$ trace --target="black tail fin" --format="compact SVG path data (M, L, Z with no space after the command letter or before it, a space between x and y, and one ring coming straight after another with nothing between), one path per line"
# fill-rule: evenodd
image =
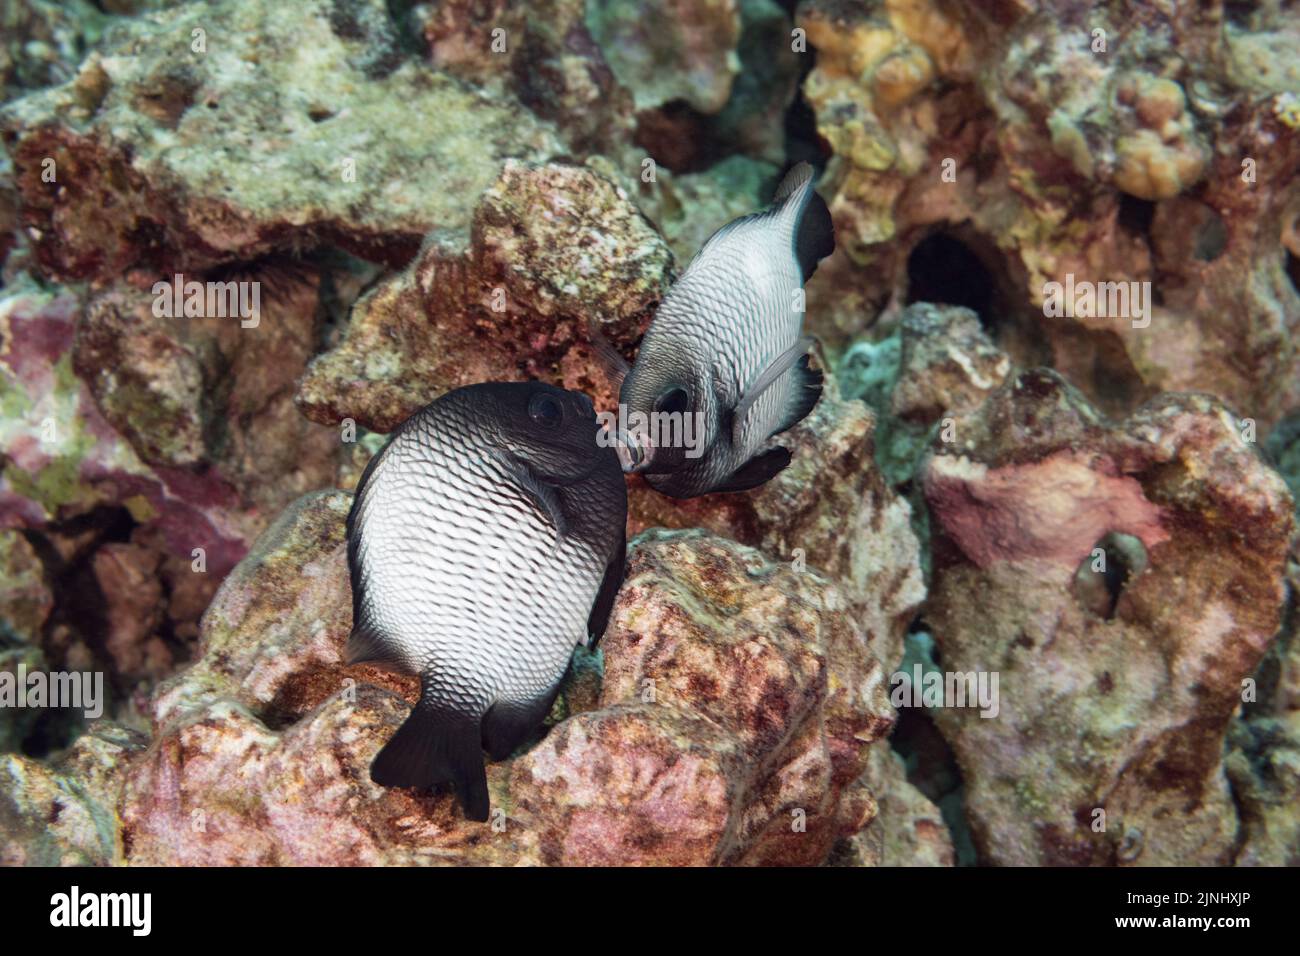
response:
M467 818L481 822L488 820L490 805L481 742L481 720L446 709L430 701L429 689L424 687L420 700L408 718L376 757L371 766L370 779L381 786L430 788L439 783L453 782Z
M835 249L833 222L825 201L815 191L811 191L796 229L795 240L795 254L800 266L803 280L805 284L813 274L820 260L830 255Z

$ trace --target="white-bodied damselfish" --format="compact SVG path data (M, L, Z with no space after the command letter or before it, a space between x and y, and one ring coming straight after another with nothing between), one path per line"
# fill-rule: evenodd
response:
M604 632L624 573L627 491L616 451L602 440L592 403L585 395L534 382L474 384L445 394L404 422L365 470L346 523L355 622L347 647L348 663L375 662L421 677L421 696L412 713L373 761L370 777L380 785L427 787L452 782L470 819L487 820L490 805L482 750L501 760L526 740L548 713L576 644L594 645Z
M813 189L813 167L802 162L786 174L768 210L738 219L714 232L666 294L629 370L623 362L620 418L636 423L619 437L624 469L643 474L656 491L682 499L712 492L749 490L767 481L790 462L790 452L782 446L768 447L769 439L803 419L819 400L823 375L807 366L810 340L803 337L803 285L835 245L828 207Z

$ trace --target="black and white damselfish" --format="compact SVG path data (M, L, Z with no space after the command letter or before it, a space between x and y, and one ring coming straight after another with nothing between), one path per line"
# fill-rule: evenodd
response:
M666 294L629 370L623 362L619 415L639 425L619 436L626 471L643 473L652 487L669 496L685 498L712 492L747 490L766 482L790 462L790 452L782 446L764 448L771 437L790 428L808 414L821 396L822 374L808 367L808 350L813 340L803 337L803 285L835 246L830 212L813 187L813 168L801 162L785 176L768 210L738 219L715 231ZM692 416L680 432L695 436L694 443L668 441L679 421L673 416ZM621 357L603 353L617 379Z
M502 760L529 738L549 711L576 644L594 645L604 632L625 570L626 485L615 449L601 440L592 401L583 394L535 383L480 383L448 392L405 421L365 469L346 522L355 624L347 645L348 663L374 662L421 677L421 696L410 716L372 762L370 778L380 785L426 787L452 782L469 819L486 821L490 807L483 753Z

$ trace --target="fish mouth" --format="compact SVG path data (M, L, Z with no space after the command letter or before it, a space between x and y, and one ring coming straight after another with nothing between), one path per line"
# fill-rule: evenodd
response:
M629 474L644 472L650 465L653 459L654 447L647 435L619 429L615 446L623 472Z

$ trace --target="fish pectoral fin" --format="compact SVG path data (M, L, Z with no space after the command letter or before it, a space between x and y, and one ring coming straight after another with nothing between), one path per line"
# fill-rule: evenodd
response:
M777 429L778 433L788 430L806 417L817 404L823 391L824 375L820 370L810 368L807 354L800 358L795 367L795 385L790 394L785 416Z
M763 393L785 375L807 352L815 341L810 337L802 337L769 364L747 390L733 410L731 426L733 448L744 447L740 437L746 415Z
M558 680L552 689L538 698L526 701L498 700L484 716L482 727L482 744L493 760L502 760L507 758L524 743L542 723L552 708L562 682Z
M559 494L555 486L538 478L530 467L512 456L502 454L499 456L513 474L519 487L531 500L539 512L545 514L555 529L557 540L563 540L568 532L568 520L564 514Z
M602 582L588 620L586 646L594 649L606 630L617 595L622 585L626 568L626 532L620 538L615 551L606 568Z
M594 355L616 394L630 370L630 365L624 357L601 331L594 316L588 322L588 336L593 348Z
M725 484L712 490L716 492L732 492L749 490L764 484L786 467L792 459L791 453L782 446L777 446L767 451L757 455L733 472Z
M468 819L484 822L488 819L490 804L481 744L481 720L443 707L430 700L431 690L425 685L419 701L407 719L374 759L370 771L371 780L380 786L429 788L448 781L453 784Z

